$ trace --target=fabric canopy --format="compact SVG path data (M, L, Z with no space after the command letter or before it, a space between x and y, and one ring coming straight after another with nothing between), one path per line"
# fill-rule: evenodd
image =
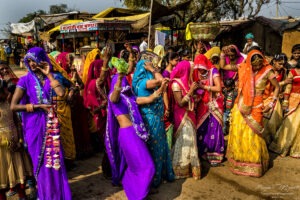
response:
M60 31L60 26L63 25L70 24L74 24L79 23L84 21L82 20L68 20L64 22L48 31L48 34L51 34L56 31Z

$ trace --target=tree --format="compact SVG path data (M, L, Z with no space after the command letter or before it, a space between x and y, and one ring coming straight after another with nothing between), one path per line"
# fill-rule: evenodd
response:
M262 5L270 2L270 0L191 0L189 8L184 11L174 13L179 16L181 21L182 21L186 24L193 21L199 21L203 22L208 21L214 21L219 20L223 17L228 17L236 19L242 16L246 16L248 18L252 18L256 16L259 12ZM149 9L151 0L120 0L126 7L134 9L145 9L143 10ZM163 5L168 6L174 6L180 3L186 2L188 0L154 0Z
M38 11L31 13L29 13L24 17L19 20L19 23L26 23L32 21L36 16L44 14L47 14L46 11L42 10L38 10Z
M50 8L50 14L54 14L65 13L71 10L69 9L68 8L67 4L61 4L59 5L51 5Z

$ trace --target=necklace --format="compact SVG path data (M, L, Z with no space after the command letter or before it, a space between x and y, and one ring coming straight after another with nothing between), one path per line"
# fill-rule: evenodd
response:
M36 73L36 75L40 82L43 82L44 80L44 75L40 73Z

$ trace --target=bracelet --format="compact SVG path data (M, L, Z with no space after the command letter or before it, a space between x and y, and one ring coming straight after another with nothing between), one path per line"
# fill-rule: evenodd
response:
M54 80L50 82L50 85L52 88L53 89L60 86L60 85L59 81L55 80Z
M104 71L108 71L110 69L107 67L101 67L101 70Z
M33 112L34 110L34 105L32 104L26 104L26 111L29 112Z
M268 106L271 108L275 107L274 106L274 102L270 102Z
M155 98L159 98L161 95L161 93L158 93L156 89L156 92L155 90L153 94Z
M183 99L184 102L189 102L190 100L190 98L188 94L184 96Z
M207 91L211 91L211 86L205 86L204 90L205 88Z
M114 86L114 90L119 91L123 90L122 89L122 87Z
M135 58L129 58L129 62L130 61L134 62L135 60Z

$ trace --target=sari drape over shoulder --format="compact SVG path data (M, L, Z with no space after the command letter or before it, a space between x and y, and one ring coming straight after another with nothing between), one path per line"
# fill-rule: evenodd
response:
M160 97L153 102L149 104L139 106L146 128L150 134L147 144L155 164L156 173L155 174L153 184L154 187L158 187L163 179L170 181L174 180L174 175L171 162L169 149L167 144L164 124L163 120L164 110L162 98ZM147 71L144 67L145 60L140 60L137 65L133 78L132 87L134 92L137 97L146 97L151 95L154 91L154 89L147 89L146 85L148 80L154 79L154 78L151 72Z

